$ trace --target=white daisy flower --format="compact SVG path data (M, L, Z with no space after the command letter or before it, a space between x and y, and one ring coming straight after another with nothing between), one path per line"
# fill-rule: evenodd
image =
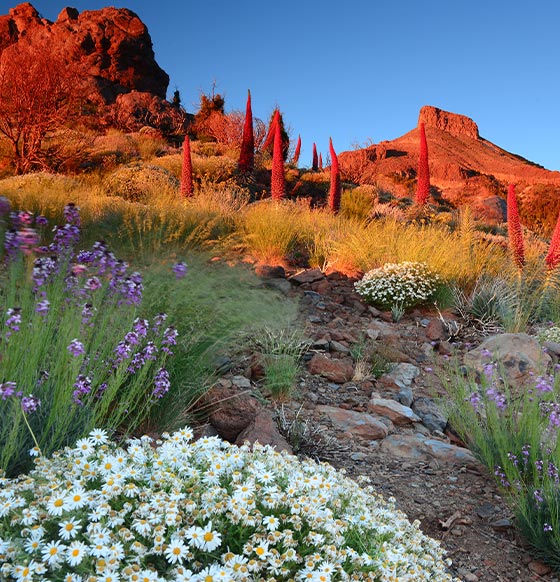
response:
M212 530L212 522L209 522L203 530L202 537L202 543L199 547L205 551L211 552L212 551L221 545L221 534Z
M69 500L66 494L62 492L54 492L51 496L47 503L47 510L49 514L58 517L62 515L63 511L66 511L70 509L70 505Z
M164 551L164 554L169 563L173 564L180 563L185 559L188 553L188 548L180 539L176 538L171 540L167 547Z
M100 429L94 429L88 434L91 438L91 442L95 443L97 445L106 444L109 440L108 435L106 430Z
M88 552L88 547L83 543L79 541L74 541L68 546L66 556L66 560L70 566L75 566L81 563L84 558Z
M75 538L75 537L82 528L79 520L73 517L68 520L63 521L59 523L59 535L63 540L67 540Z
M47 543L42 547L41 552L43 561L47 563L47 565L52 566L56 566L63 562L66 548L60 541L56 540Z

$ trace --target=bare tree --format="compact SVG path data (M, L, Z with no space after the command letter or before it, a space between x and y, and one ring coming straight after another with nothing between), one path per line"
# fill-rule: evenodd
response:
M78 102L77 98L79 85L75 70L71 70L60 55L56 54L45 45L38 46L22 45L21 41L16 45L8 46L0 55L0 133L9 141L12 151L12 160L16 173L21 174L36 169L44 169L49 167L49 149L42 147L46 137L53 132L61 130L74 117L78 114Z

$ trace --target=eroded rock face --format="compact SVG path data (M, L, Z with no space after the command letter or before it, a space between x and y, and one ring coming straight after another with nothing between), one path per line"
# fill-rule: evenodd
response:
M170 77L159 66L155 60L151 38L146 26L134 12L125 8L110 7L99 10L91 10L80 13L74 8L64 8L55 23L43 18L30 3L23 3L9 10L8 15L0 16L0 51L22 42L34 44L47 43L53 50L62 54L67 62L75 63L80 72L93 79L100 98L105 103L112 103L119 94L135 91L151 93L165 100Z
M474 139L479 139L478 125L473 120L466 116L445 111L433 106L424 106L420 109L418 124L423 123L427 126L434 127L457 136L461 135L465 135Z

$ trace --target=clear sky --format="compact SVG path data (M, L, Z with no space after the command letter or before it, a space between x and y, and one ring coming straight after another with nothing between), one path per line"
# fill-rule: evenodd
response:
M275 0L129 0L120 5L135 11L149 28L158 64L170 75L169 97L177 87L188 112L196 112L201 92L210 93L215 82L217 92L225 95L226 111L245 108L247 89L252 91L253 115L267 121L274 107L279 106L293 138L302 137L301 165L310 165L312 141L326 157L330 135L338 152L350 149L357 143L394 139L415 127L420 106L429 104L474 118L482 136L507 150L519 154L550 169L560 170L560 52L559 43L560 2L556 0L397 0L313 1ZM31 2L46 19L54 20L67 2L60 0L36 0ZM111 5L99 0L76 0L69 3L80 11ZM0 0L1 14L17 3Z

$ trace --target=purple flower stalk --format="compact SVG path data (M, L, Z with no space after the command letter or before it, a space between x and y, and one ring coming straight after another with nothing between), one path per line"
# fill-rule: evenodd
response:
M5 401L8 398L15 395L16 387L16 382L5 382L0 384L0 398Z
M30 395L22 398L21 403L22 409L24 413L29 414L34 412L40 407L41 403L40 399L39 399L31 394Z
M165 368L160 368L156 373L154 380L154 389L152 395L156 398L161 398L169 391L170 385L169 374Z
M80 209L73 203L68 203L64 208L63 214L65 221L69 224L75 225L75 226L79 227L81 223L79 212Z
M74 403L80 406L84 405L82 398L83 396L88 395L91 391L91 379L87 376L80 374L73 385L75 389L72 396L72 399Z
M84 354L85 352L84 344L77 339L73 339L69 345L67 347L68 350L72 356L77 357Z
M180 279L187 275L188 268L185 262L179 262L173 266L172 269L176 276L176 279Z
M40 315L44 317L44 316L48 315L49 310L50 306L50 303L47 298L37 302L35 311Z
M139 336L144 337L147 335L148 330L149 326L149 322L147 320L138 318L134 321L133 328L133 329Z
M0 217L6 216L10 211L11 210L11 206L9 201L6 197L2 196L0 196Z

